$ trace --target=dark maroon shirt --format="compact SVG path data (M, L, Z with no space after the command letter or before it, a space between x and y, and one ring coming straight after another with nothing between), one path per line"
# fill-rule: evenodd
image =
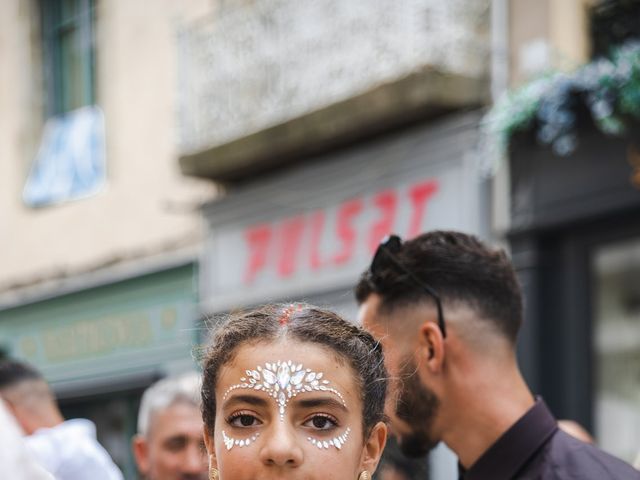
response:
M624 462L604 452L596 447L577 440L559 429L556 420L542 399L538 398L534 406L528 411L506 432L466 471L460 466L460 480L553 480L578 479L583 480L640 479L640 472Z

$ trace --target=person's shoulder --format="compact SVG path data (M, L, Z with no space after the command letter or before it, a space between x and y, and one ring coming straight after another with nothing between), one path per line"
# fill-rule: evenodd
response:
M624 480L629 479L640 480L640 471L636 470L632 466L594 446L583 442L558 429L551 439L548 450L548 471L553 474L548 478L573 478L605 480L609 479Z
M52 428L39 430L34 434L33 445L39 447L39 456L50 458L57 464L53 470L58 478L71 479L81 479L88 478L87 474L91 471L92 479L99 480L122 480L122 475L107 452L99 443L96 437L96 426L88 419L71 419L64 422Z
M53 445L56 449L62 447L74 447L80 444L90 443L96 439L96 431L95 426L91 421L83 419L74 419L72 420L67 420L53 427L39 429L28 437L29 443L43 448L44 445Z

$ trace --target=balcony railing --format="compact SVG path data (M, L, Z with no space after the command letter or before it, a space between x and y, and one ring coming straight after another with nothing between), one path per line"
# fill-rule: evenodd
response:
M258 0L228 8L181 30L179 37L180 150L183 157L197 154L359 96L415 75L427 81L430 73L481 82L488 76L489 35L489 0ZM456 93L436 92L435 97L450 103L473 103L484 91L469 97L469 87L466 83L457 99ZM419 97L413 103L426 103L430 99Z

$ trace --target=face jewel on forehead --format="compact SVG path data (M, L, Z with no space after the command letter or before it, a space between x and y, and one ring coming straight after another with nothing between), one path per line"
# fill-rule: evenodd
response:
M323 373L305 369L302 364L296 364L290 360L267 363L263 366L259 366L254 370L246 370L246 376L240 379L241 383L232 386L224 393L223 400L233 391L237 389L250 389L258 391L263 391L275 399L279 408L280 417L283 421L286 407L290 399L301 393L316 391L330 392L339 397L342 402L346 407L342 394L330 386L330 382L323 378Z

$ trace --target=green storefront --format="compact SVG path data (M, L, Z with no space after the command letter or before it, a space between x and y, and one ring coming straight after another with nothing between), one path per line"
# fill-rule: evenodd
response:
M0 310L0 348L6 355L24 360L38 367L50 382L58 397L66 418L80 417L89 418L96 423L100 440L123 470L126 478L135 478L135 468L130 453L130 438L135 433L137 411L141 393L152 382L165 375L195 368L192 351L200 336L198 329L196 272L194 263L188 262L171 268L153 271L80 290L70 291L58 295L3 306Z

